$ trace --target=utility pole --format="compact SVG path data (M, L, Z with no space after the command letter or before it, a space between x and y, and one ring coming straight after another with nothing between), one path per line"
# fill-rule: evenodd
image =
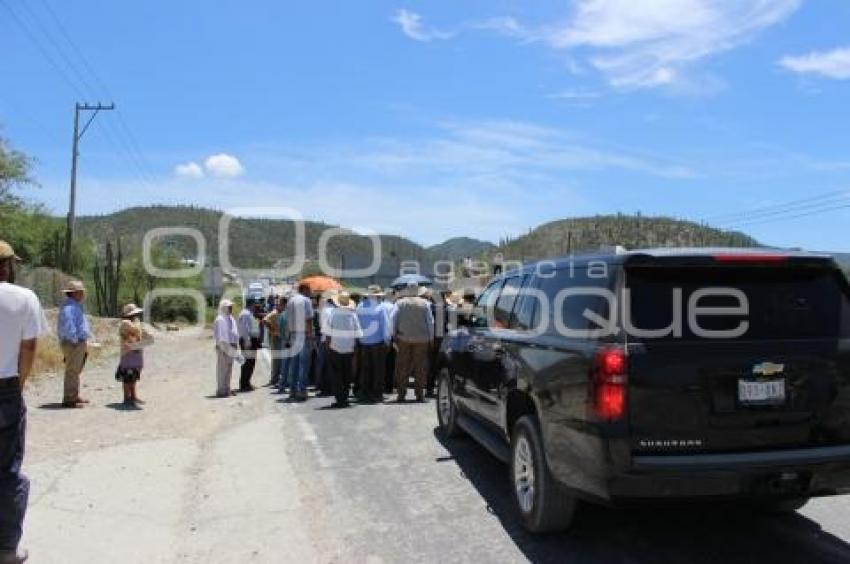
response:
M93 105L77 102L75 106L73 139L72 146L72 154L69 211L67 218L65 245L65 258L63 268L67 271L71 271L72 247L76 224L76 188L77 166L79 151L79 143L88 128L98 113L102 110L115 110L115 104L104 105L99 103ZM80 112L93 111L81 131L79 127L80 121Z

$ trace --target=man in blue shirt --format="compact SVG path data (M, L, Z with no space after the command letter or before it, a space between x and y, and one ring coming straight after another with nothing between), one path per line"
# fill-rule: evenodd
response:
M65 360L64 392L62 406L71 408L80 407L89 402L79 396L80 384L80 375L84 368L88 352L88 342L92 337L89 324L86 318L82 304L86 296L85 288L81 281L70 281L64 291L66 299L59 310L57 333Z
M359 339L361 350L360 358L362 363L360 374L360 379L359 391L361 400L382 402L385 383L386 357L389 344L390 332L390 322L386 308L381 307L379 300L384 294L379 286L369 286L366 298L361 302L356 311L363 333L363 337Z

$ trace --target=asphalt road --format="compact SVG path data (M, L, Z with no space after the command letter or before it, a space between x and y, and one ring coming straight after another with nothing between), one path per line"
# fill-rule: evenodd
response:
M210 399L214 384L212 346L207 337L163 336L151 352L140 392L149 400L142 410L127 412L115 403L121 389L111 380L112 366L93 367L85 374L86 390L94 405L80 410L54 409L60 381L44 377L29 390L30 426L27 468L34 484L25 538L34 562L369 562L754 562L849 562L850 554L850 498L819 499L799 513L779 518L762 518L732 506L658 505L624 509L585 508L575 529L566 535L534 536L523 532L513 508L506 467L469 439L443 440L436 430L435 403L356 405L346 410L329 410L330 398L311 398L307 403L289 403L266 388L225 400ZM256 381L266 381L267 367L260 362Z
M801 514L766 519L743 511L733 505L720 507L693 504L615 509L586 507L575 530L562 535L534 536L523 531L513 505L506 467L470 439L443 440L435 428L434 404L361 406L344 411L323 411L324 400L285 408L285 414L297 422L290 430L296 442L299 432L312 448L300 451L304 464L320 477L340 515L354 516L354 523L345 532L338 547L341 560L398 562L679 562L850 562L850 506L848 497L816 501Z

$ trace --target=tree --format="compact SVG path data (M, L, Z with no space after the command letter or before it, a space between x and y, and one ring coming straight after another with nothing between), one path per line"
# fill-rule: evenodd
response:
M6 207L11 206L17 207L23 205L23 201L13 193L13 189L22 185L34 183L30 175L31 159L24 154L11 148L5 139L0 136L0 206Z

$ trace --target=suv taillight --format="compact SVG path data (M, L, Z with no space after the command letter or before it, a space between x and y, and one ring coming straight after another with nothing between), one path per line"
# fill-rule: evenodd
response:
M595 358L593 380L593 409L596 416L603 421L614 422L622 420L625 414L626 406L627 371L627 359L625 349L613 347L607 347L598 351Z

